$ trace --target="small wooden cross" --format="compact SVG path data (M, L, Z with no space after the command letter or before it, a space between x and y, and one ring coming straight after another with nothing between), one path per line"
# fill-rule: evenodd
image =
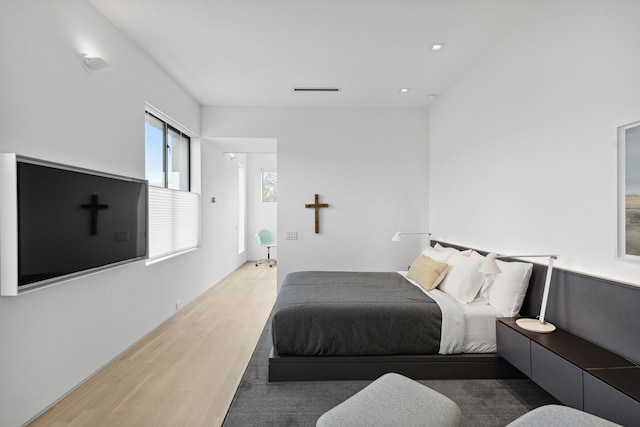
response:
M314 208L315 210L315 234L319 233L319 209L321 208L325 208L329 207L329 204L320 204L319 201L319 195L315 193L315 203L313 204L305 204L305 208Z

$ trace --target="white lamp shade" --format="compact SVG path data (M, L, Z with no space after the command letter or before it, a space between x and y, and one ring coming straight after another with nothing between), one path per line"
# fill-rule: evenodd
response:
M485 274L497 274L502 273L496 262L497 255L494 253L489 253L485 258L479 269L479 272Z

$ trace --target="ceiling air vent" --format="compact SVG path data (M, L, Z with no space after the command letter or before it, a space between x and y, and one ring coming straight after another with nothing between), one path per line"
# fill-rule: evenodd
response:
M339 88L331 87L326 87L322 88L318 87L294 87L293 90L295 92L338 92L342 89Z

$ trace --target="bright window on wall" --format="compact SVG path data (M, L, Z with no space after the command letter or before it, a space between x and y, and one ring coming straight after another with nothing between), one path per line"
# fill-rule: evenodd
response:
M146 175L150 185L184 191L190 191L190 137L164 121L146 111L145 124L145 143L146 165Z
M188 133L166 118L159 118L160 114L152 114L147 111L145 115L145 156L146 178L149 182L149 212L148 216L149 228L149 260L156 260L195 248L199 243L199 195L190 191L190 158L191 138Z
M239 165L238 170L238 194L239 198L238 203L238 253L240 254L245 251L245 237L246 229L245 231L246 215L246 194L245 173L245 169L243 165Z
M261 172L262 178L262 182L261 186L262 190L262 202L277 202L277 172L274 170L267 170L263 169Z

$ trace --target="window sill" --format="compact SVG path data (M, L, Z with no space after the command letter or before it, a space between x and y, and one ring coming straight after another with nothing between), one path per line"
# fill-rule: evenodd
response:
M189 253L198 249L200 248L198 247L194 247L179 252L173 253L147 261L145 265L148 266L168 260L179 256L185 254Z

